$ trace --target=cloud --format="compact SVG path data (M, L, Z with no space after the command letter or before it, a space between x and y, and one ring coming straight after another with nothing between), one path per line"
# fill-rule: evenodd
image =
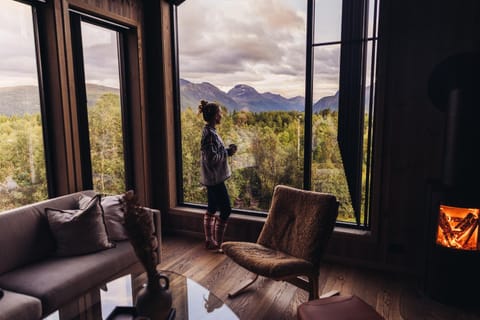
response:
M299 96L304 94L305 60L306 5L300 8L296 0L265 0L261 1L251 0L234 1L230 0L220 1L207 0L196 1L190 0L178 7L178 25L180 76L194 82L208 82L223 88L244 82L257 88L262 87L272 92ZM285 82L279 87L277 78Z
M82 22L82 39L85 64L85 74L86 82L104 85L119 88L119 62L117 44L117 32L111 30Z
M30 6L14 1L3 1L0 13L0 86L29 85L36 85L38 81L37 79L35 55L32 16Z
M314 52L314 81L313 96L314 100L318 99L324 96L333 95L339 90L339 76L340 54L340 45L329 45L327 46L323 46L315 47Z
M30 6L14 1L3 1L0 13L0 54L0 86L33 85L37 85L38 81L35 52L35 44L33 28L32 10ZM84 23L82 23L85 69L87 82L119 87L119 80L116 32Z

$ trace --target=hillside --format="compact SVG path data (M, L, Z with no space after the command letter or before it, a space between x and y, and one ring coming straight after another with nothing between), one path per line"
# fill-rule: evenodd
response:
M17 86L13 87L0 87L0 114L10 116L15 115L30 114L39 113L40 109L39 92L37 86Z
M0 114L10 116L14 115L31 114L39 113L40 109L39 91L37 86L16 86L12 87L0 87ZM87 92L89 98L87 102L88 106L93 106L100 96L106 93L119 93L119 89L93 84L87 84Z

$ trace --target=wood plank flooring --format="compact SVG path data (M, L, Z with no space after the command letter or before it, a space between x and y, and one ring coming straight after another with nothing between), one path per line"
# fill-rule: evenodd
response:
M233 299L228 298L227 294L240 283L251 276L249 272L234 263L224 255L205 250L201 239L179 236L168 236L163 239L163 257L159 268L180 273L194 280L212 292L223 301L238 315L241 320L250 320L273 319L278 320L296 319L296 312L298 305L308 300L308 296L306 292L288 283L275 281L261 277L249 290ZM339 290L342 295L355 294L372 306L387 319L401 320L399 319L466 320L480 319L480 310L465 310L441 304L423 295L415 281L406 277L393 274L387 274L373 270L365 270L332 263L324 262L320 270L320 294L333 290Z

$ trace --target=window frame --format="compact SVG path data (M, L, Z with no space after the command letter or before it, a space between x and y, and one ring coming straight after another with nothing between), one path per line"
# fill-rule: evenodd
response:
M132 79L131 78L127 61L129 56L128 33L132 29L125 25L72 8L68 9L70 19L71 41L73 51L74 69L75 89L78 129L80 149L81 177L84 189L93 189L93 183L90 142L88 120L88 112L86 103L87 99L83 53L83 46L81 30L81 22L84 22L117 32L117 46L119 70L120 94L120 105L122 117L122 125L123 145L125 176L125 190L134 189L134 177L132 137L132 126L129 120L131 117L131 104L132 98L127 88Z
M372 0L374 6L373 37L367 37L368 28L366 23L369 14L367 6L369 0L354 1L342 0L342 33L341 40L337 42L330 42L324 44L340 44L340 79L339 90L350 94L339 97L339 119L338 138L343 158L349 162L345 168L349 190L352 195L352 203L356 219L356 223L337 221L336 226L362 230L371 230L372 200L372 192L376 179L372 176L378 169L374 168L374 139L378 134L379 126L374 122L373 111L376 87L370 86L370 99L368 108L370 113L368 121L368 136L367 147L370 151L367 157L367 184L365 192L364 221L360 221L360 207L362 192L362 172L364 109L365 75L367 63L367 59L371 59L371 75L370 84L372 85L376 76L378 54L375 50L378 46L378 7L381 0ZM171 38L172 44L172 69L173 89L175 145L176 166L175 170L176 178L176 205L182 207L203 208L207 205L186 203L183 196L183 172L180 115L180 89L179 76L177 8L183 1L170 0L170 18L172 22ZM317 45L314 40L315 0L307 0L306 60L305 75L305 137L312 137L313 101L313 75L314 69L313 50ZM312 184L312 139L304 138L304 189L311 190ZM355 113L345 112L346 108L342 107L342 115L345 125L340 130L340 105L347 105L352 99L357 107ZM266 212L233 208L232 212L250 216L266 217ZM351 136L351 131L340 131L348 128L353 124L356 143L345 144ZM354 80L347 72L351 66L357 66ZM373 44L372 53L368 56L367 44L371 40ZM348 46L356 48L356 54L349 53ZM350 34L347 30L359 30L358 34Z
M43 70L46 69L46 63L43 58L42 49L42 43L40 35L40 28L39 7L45 5L46 0L36 0L29 4L32 6L32 13L35 43L35 48L37 69L38 85L39 92L40 110L42 122L42 129L44 150L47 190L48 197L51 197L55 192L55 188L52 182L54 181L54 175L52 165L53 161L52 160L53 156L52 153L53 149L49 137L49 132L51 131L48 119L50 118L46 106L46 79Z

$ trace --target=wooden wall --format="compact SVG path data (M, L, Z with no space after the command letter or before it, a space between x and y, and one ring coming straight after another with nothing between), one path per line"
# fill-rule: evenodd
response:
M146 89L144 57L143 2L131 0L105 0L101 1L85 0L53 0L37 6L43 74L42 81L45 94L46 115L48 131L48 149L47 156L50 172L50 197L88 188L83 180L81 153L81 132L78 127L77 94L78 81L75 77L76 54L71 32L70 9L130 28L125 32L124 43L128 53L125 57L126 75L130 80L130 84L125 90L129 102L128 111L129 134L134 142L129 155L133 173L130 187L136 189L142 202L146 204L151 203L151 190L149 170L149 152L146 99Z
M378 261L385 266L419 273L423 270L427 247L426 242L433 239L426 239L428 216L428 201L429 183L442 177L445 122L445 115L433 106L429 98L427 89L429 76L436 65L451 55L480 49L479 33L480 27L480 3L473 0L454 2L444 0L436 1L408 1L383 1L383 10L381 19L384 29L380 35L384 41L380 51L382 58L380 73L381 100L383 113L378 121L382 121L383 127L381 153L376 159L382 163L380 182L376 189L380 223L378 243ZM331 246L335 253L349 246Z

